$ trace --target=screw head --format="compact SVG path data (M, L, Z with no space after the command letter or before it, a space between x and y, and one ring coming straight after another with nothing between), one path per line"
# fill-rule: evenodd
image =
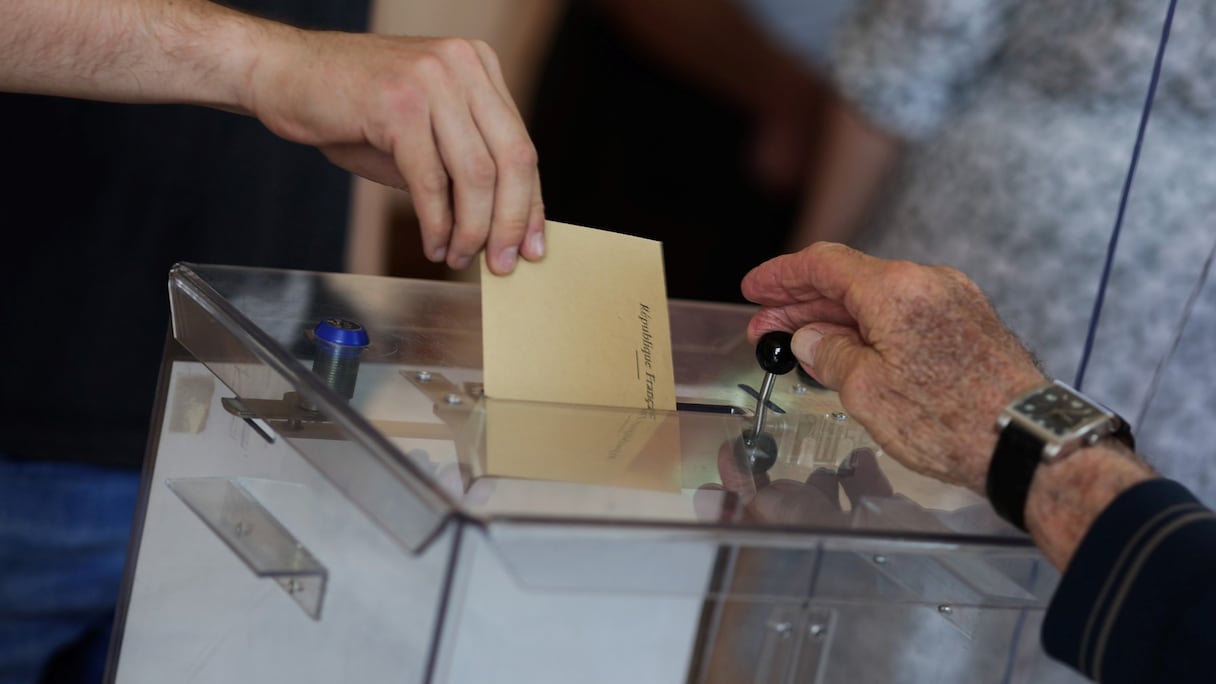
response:
M416 380L423 383L429 382L432 378L432 375L429 371L423 370L416 372L415 376Z
M802 383L798 383L794 385L793 390L794 394L799 395L805 395L808 391L808 387Z
M824 625L816 623L817 624L811 624L808 628L810 635L815 638L821 638L827 633L827 627Z
M828 414L828 417L837 422L843 422L848 420L848 415L842 412L832 412Z
M460 405L463 401L460 397L454 394L447 394L444 398L445 403L449 405Z
M888 559L885 555L879 554L875 554L872 559L875 564L881 565L886 563Z
M937 608L938 612L944 615L949 615L953 613L953 607L949 604L940 604Z
M739 462L749 468L753 474L761 474L767 472L777 461L778 456L777 443L770 433L766 432L755 435L749 427L734 442L734 455Z

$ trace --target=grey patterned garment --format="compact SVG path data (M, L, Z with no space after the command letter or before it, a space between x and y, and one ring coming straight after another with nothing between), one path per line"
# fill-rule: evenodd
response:
M842 91L874 122L909 142L904 159L855 243L875 255L955 266L974 278L993 300L1001 316L1040 357L1049 373L1071 383L1077 368L1167 5L1161 0L871 0L842 27L835 50L834 74ZM1084 389L1134 422L1139 449L1161 472L1190 486L1207 504L1216 504L1216 282L1206 285L1152 401L1148 390L1162 360L1168 356L1187 301L1216 242L1216 45L1216 2L1180 1L1156 100Z

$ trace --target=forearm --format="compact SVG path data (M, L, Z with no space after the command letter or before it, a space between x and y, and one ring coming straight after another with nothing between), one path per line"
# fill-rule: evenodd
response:
M804 192L803 209L791 248L796 250L818 241L849 243L866 209L873 200L900 152L901 146L899 139L870 123L846 100L835 97L827 115L822 152L815 161Z
M1049 606L1043 625L1043 644L1047 652L1091 678L1109 684L1151 682L1210 682L1216 667L1216 630L1211 629L1216 597L1211 578L1216 569L1216 516L1180 484L1166 479L1155 479L1128 487L1095 519L1073 556Z
M247 111L247 76L257 62L255 46L265 43L268 32L292 30L269 22L259 20L203 0L10 0L0 5L0 90L126 102L184 102Z
M1025 515L1028 528L1036 543L1056 568L1064 570L1096 518L1120 494L1139 482L1156 477L1155 473L1128 448L1109 439L1091 447L1082 449L1057 463L1039 465L1027 499Z

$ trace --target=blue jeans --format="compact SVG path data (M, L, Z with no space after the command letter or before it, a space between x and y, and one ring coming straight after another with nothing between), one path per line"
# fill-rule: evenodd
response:
M65 463L12 461L0 458L0 684L33 684L43 679L58 682L100 682L103 676L115 605L123 576L126 550L139 486L139 471Z

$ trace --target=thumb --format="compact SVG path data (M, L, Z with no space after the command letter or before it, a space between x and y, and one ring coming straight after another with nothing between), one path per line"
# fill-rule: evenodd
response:
M791 349L796 357L814 378L830 389L839 390L847 377L868 360L873 351L862 342L855 328L824 323L817 323L800 329L792 337Z

